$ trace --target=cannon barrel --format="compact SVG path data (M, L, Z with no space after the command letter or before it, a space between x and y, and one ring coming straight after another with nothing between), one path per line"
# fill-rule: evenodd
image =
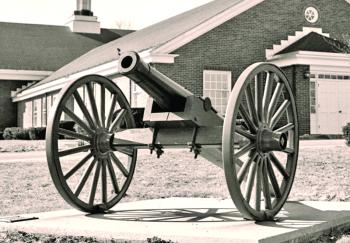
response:
M121 55L119 59L118 69L119 73L131 79L153 98L155 102L159 107L163 111L172 112L183 111L184 109L187 97L194 95L192 93L151 66L147 63L144 62L136 52L126 52Z

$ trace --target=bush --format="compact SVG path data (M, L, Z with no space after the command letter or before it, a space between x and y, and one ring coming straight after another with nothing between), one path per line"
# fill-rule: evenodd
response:
M71 131L75 131L74 128L75 122L73 121L60 121L59 126L61 128Z
M73 121L60 121L59 126L59 127L64 129L67 130L75 132L76 130L76 123ZM72 139L71 137L62 135L59 135L59 139Z
M6 127L3 133L3 138L7 140L16 139L27 140L31 139L29 137L29 130L24 128L18 127L8 127L7 129Z
M41 140L45 139L46 129L46 127L33 127L28 129L29 133L29 138L32 140Z
M346 143L349 147L350 145L350 123L346 123L348 124L346 125L342 128L343 134L344 139L345 137Z

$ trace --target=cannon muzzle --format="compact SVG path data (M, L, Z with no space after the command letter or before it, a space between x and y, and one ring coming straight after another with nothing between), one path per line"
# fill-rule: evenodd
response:
M184 110L187 97L192 96L193 94L157 70L155 68L144 62L136 52L126 52L121 55L119 59L119 63L118 67L119 73L131 79L153 98L155 102L159 107L160 111L173 112L178 112Z

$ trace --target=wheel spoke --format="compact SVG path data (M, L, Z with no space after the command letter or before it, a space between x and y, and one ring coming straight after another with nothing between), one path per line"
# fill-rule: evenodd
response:
M256 172L256 163L252 163L252 166L250 167L247 182L247 184L246 184L244 196L247 202L249 203L250 201L252 190L254 185L254 181Z
M288 173L285 169L283 165L281 163L273 153L269 153L269 156L271 161L282 175L284 178L285 179L289 179L289 177L290 177Z
M274 131L274 132L283 133L287 132L293 129L294 129L295 126L293 125L295 124L289 123L288 124L282 127L281 127Z
M255 148L256 144L254 143L248 143L248 144L241 148L235 155L236 158L238 158L245 154L252 149Z
M125 147L123 148L117 148L117 149L116 151L124 154L130 157L132 157L134 154L134 149Z
M89 142L91 141L91 137L86 136L82 134L77 133L72 131L61 128L58 129L58 134L60 134L66 136L72 137L78 139Z
M289 100L285 100L276 112L271 119L270 123L270 127L273 129L277 124L281 118L283 114L284 114L291 103Z
M97 164L95 171L92 185L89 197L89 205L93 205L95 198L97 187L98 182L100 175L101 165L101 161L98 161Z
M274 92L271 99L270 103L268 107L267 116L267 122L269 123L271 118L275 111L276 107L278 103L279 98L281 94L284 84L280 82L279 81L275 88Z
M245 91L245 95L247 100L247 104L249 113L252 118L255 125L258 126L259 124L259 119L255 108L254 101L250 84L248 84L246 89Z
M256 140L256 136L250 133L239 128L236 128L236 133L237 133L241 135L246 138L250 139L250 140L254 141Z
M237 170L238 170L243 166L244 162L240 159L239 158L235 158L234 160L234 164L236 165Z
M261 78L260 74L257 74L255 77L255 105L257 112L258 117L261 122L262 118L262 99L261 94L262 96L261 88L261 84L259 79Z
M281 198L282 196L277 180L277 179L274 172L271 164L270 159L267 158L266 161L266 165L271 184L272 184L273 189L275 193L276 198Z
M256 133L256 127L253 122L249 116L249 115L244 107L242 105L239 107L239 111L242 116L242 117L245 121L249 129L252 133Z
M113 96L113 97L111 105L109 112L109 115L108 115L106 127L109 128L112 122L114 110L115 110L117 102L117 97L114 93Z
M102 126L104 129L105 125L106 116L105 111L105 87L102 83L100 86L101 90L101 103L100 105L101 119Z
M84 116L88 122L91 128L93 129L97 128L96 127L89 112L87 108L78 91L75 91L73 94L74 97Z
M249 158L250 159L245 162L244 163L240 170L239 170L237 178L238 178L238 182L241 184L246 176L247 172L248 174L248 169L249 169L252 163L258 155L258 153L256 152Z
M255 209L258 211L262 210L261 209L261 185L262 179L261 181L262 175L262 164L263 164L261 159L260 159L257 166L258 167L257 170L255 182L255 190L256 188L255 195L256 195L255 200Z
M292 148L286 148L286 149L281 152L284 152L288 154L292 154L296 151Z
M92 170L96 163L96 158L94 158L92 162L91 162L89 166L85 171L83 176L78 184L78 185L75 190L74 193L74 195L78 197L80 194L86 183L86 182L92 171Z
M94 133L92 129L91 131L91 128L76 115L69 109L67 107L63 107L63 112L64 112L73 120L83 129L91 135L95 134Z
M262 115L263 119L261 119L265 122L267 122L267 119L268 107L272 92L273 82L273 75L271 75L268 71L267 73L266 82L264 92L262 103Z
M107 163L109 172L112 182L112 183L114 190L115 194L118 194L120 191L117 180L115 172L113 167L112 164L110 157L107 157Z
M91 83L88 83L86 84L88 96L90 101L90 104L94 120L98 127L101 127L101 123L100 121L98 112L96 102L94 95L94 93L93 88Z
M92 146L90 145L86 145L82 146L70 149L59 151L58 154L59 157L62 157L78 153L82 152L86 152L88 150L92 148Z
M107 193L107 173L106 169L107 169L106 161L104 158L102 161L102 171L101 175L102 183L101 182L102 186L102 201L105 205L106 204L108 200L107 197L108 196Z
M112 159L112 160L122 173L125 177L128 177L129 173L118 158L116 156L114 153L110 153L110 155Z
M263 162L262 179L263 189L263 193L265 201L265 209L272 209L271 198L270 191L269 187L270 187L268 178L267 163L266 159L264 159Z
M76 172L84 165L86 164L86 163L93 155L94 154L90 153L86 156L77 164L67 173L65 173L67 174L63 177L67 180Z
M127 110L125 109L121 109L117 115L117 117L116 117L111 125L110 129L108 130L111 132L115 131L118 128L119 129L121 125L124 120L126 113L127 115Z

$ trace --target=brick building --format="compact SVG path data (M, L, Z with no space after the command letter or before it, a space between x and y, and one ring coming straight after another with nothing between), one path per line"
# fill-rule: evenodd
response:
M142 91L127 79L118 77L117 64L118 60L117 49L138 51L143 58L165 74L197 95L210 97L215 108L220 112L224 113L230 91L241 72L249 65L256 62L269 61L283 67L292 85L298 108L301 134L339 134L343 125L350 121L350 103L347 98L350 93L350 59L349 48L345 43L350 41L350 4L348 0L297 0L293 1L273 0L217 0L141 30L131 33L92 50L59 69L47 77L25 89L14 93L12 99L18 106L18 126L45 126L46 117L54 96L65 84L86 74L97 73L113 79L125 92L133 106L142 106L146 98ZM40 123L29 122L37 119L41 116Z
M48 104L45 104L46 99L31 98L26 101L26 106L23 106L21 102L13 102L12 98L28 89L33 85L49 76L63 66L92 49L107 43L131 32L130 30L106 29L100 27L96 17L92 16L85 16L77 10L65 26L42 25L0 22L0 128L0 132L6 127L21 125L30 126L40 126L46 124L46 106L50 107L51 100L47 99ZM39 105L45 109L32 111L32 107ZM91 15L91 12L84 12L84 14ZM88 24L84 25L86 21Z

